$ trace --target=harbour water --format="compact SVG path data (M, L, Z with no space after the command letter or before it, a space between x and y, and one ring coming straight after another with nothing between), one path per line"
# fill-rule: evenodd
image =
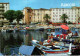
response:
M22 45L30 45L30 41L33 39L31 38L41 41L41 38L46 37L46 32L47 34L46 30L42 32L43 31L30 30L22 30L18 31L10 31L4 32L6 31L0 32L0 45L1 43L0 48L1 46L0 50L2 53L7 54L11 54L16 50L12 50L14 49L18 50L15 48L18 47ZM19 51L17 51L17 52L18 52Z
M41 30L21 30L17 31L13 30L15 31L0 31L0 52L2 52L4 54L9 54L7 55L14 54L12 53L18 54L19 50L17 49L22 45L32 45L30 43L32 39L37 39L35 40L41 41L42 38L47 39L48 35L47 37L47 30L39 31ZM62 32L59 33L59 31L56 31L56 34L59 34ZM72 32L75 32L73 29ZM79 33L79 30L76 31Z

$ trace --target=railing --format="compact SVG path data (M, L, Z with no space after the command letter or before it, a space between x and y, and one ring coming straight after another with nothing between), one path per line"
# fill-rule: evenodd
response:
M0 6L0 8L4 8L4 6Z
M4 8L0 8L0 10L4 10Z
M1 16L3 13L0 13Z
M0 11L5 11L2 9L0 9Z

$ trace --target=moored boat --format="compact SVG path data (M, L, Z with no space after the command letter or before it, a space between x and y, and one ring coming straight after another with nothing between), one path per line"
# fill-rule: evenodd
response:
M48 47L44 45L40 45L38 41L34 40L32 42L34 46L38 46L38 48L42 50L44 53L55 54L64 54L62 53L67 54L71 54L71 43L69 47L70 48L67 48L63 46L57 46L53 45L55 46L51 45L52 46Z

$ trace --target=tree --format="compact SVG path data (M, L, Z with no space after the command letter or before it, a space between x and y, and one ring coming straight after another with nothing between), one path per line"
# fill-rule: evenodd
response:
M61 17L61 18L63 21L63 23L66 23L66 19L69 17L65 14L64 13Z
M15 11L16 21L17 19L17 24L19 24L19 21L24 17L23 13L19 10L17 11Z
M51 19L51 17L47 14L45 14L44 18L47 24L48 22L49 24L49 19Z
M80 16L78 19L78 24L80 21Z
M15 19L15 13L14 15L15 11L13 10L9 10L7 11L2 15L8 20L9 20L10 23L14 21L13 20Z

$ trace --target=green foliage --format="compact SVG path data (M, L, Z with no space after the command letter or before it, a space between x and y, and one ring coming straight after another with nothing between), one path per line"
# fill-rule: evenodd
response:
M63 21L63 23L66 23L66 19L69 17L65 14L64 13L61 17L61 18Z
M13 20L15 19L15 13L14 15L15 11L13 10L9 10L7 11L2 15L8 20L9 20L10 23L14 21Z
M49 23L49 19L51 19L51 17L47 14L44 15L46 16L42 17L45 19L46 23Z
M80 21L80 16L78 19L78 24Z
M73 23L69 21L68 24L72 24Z
M19 10L17 11L15 11L15 15L18 25L19 23L19 21L24 17L23 13Z
M14 19L16 19L18 24L19 24L19 22L24 16L22 12L20 10L16 11L12 10L10 10L6 11L3 15L7 20L9 20L10 23L13 22Z

